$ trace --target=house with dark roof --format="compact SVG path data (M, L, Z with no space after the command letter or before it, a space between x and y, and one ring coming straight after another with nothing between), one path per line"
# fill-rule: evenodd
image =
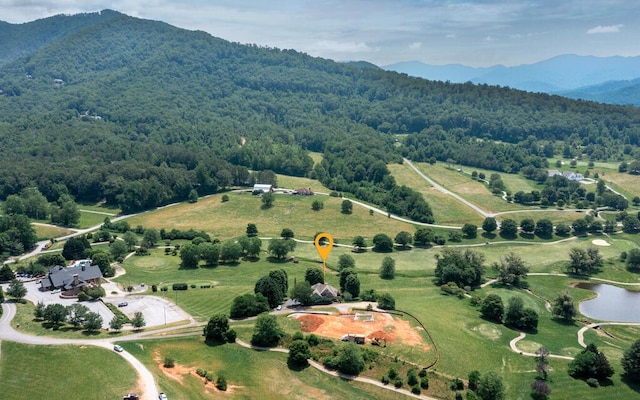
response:
M55 266L50 269L48 274L40 280L41 286L41 290L47 290L60 289L64 291L68 291L74 289L78 289L84 286L90 285L95 286L100 286L101 280L103 276L100 268L96 265L91 266L86 263L80 263L71 267Z

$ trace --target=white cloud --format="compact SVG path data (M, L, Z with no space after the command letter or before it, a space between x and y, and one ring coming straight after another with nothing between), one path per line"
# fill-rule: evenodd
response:
M616 24L618 25L613 25L605 26L599 25L590 29L585 33L589 34L593 34L612 33L618 33L624 25L622 24Z
M421 48L422 44L421 42L414 42L409 45L410 50L411 49L417 49Z
M369 52L377 50L369 46L363 42L341 42L328 40L324 40L316 43L316 48L324 50L329 50L335 52Z

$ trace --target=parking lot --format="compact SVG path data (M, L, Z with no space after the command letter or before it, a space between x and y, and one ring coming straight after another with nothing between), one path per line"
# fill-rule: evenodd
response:
M107 296L100 301L86 301L81 303L88 307L90 311L98 313L103 319L103 328L108 329L110 321L113 319L114 315L108 307L102 302L117 305L122 302L127 302L127 306L118 308L130 318L133 318L135 312L139 311L143 314L147 327L161 326L167 324L180 321L188 320L190 316L176 305L165 298L141 294L129 295L119 290L113 290L117 286L111 282L104 285ZM45 306L51 304L57 303L67 306L78 302L76 298L70 299L61 298L59 292L41 291L37 280L23 281L28 294L24 297L35 304L42 302ZM126 326L122 329L130 329L130 326Z

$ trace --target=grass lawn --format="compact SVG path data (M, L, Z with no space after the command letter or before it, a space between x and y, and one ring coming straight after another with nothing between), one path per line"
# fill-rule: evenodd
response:
M391 164L386 165L399 185L405 185L421 193L430 206L437 224L460 226L467 222L480 225L484 219L477 212L459 201L453 201L450 195L444 193L434 188L411 168L408 165Z
M494 213L506 211L519 210L523 208L523 206L507 202L500 197L492 194L485 184L471 179L470 175L463 172L457 172L457 167L449 168L444 164L440 163L433 165L426 163L414 163L423 173L447 189L464 197L488 213Z
M38 240L45 240L57 237L65 236L66 235L72 233L72 231L66 228L59 227L47 225L31 225L34 227L36 234Z
M215 195L191 204L184 203L171 207L133 217L128 220L131 226L141 225L148 227L186 230L190 228L207 231L213 238L227 239L245 235L248 222L256 224L260 237L279 237L283 228L289 228L293 230L297 238L306 238L311 240L317 232L327 232L339 241L350 244L354 236L361 235L370 238L381 232L398 232L404 230L413 232L413 225L391 219L377 213L371 216L365 208L354 206L352 215L341 214L342 199L328 196L294 196L282 194L276 195L273 208L262 210L260 198L247 193L243 194L229 193L229 201L221 202L221 195ZM311 203L317 199L324 202L324 209L316 212L311 210Z
M80 229L84 229L96 226L102 224L105 218L110 216L93 212L84 211L80 211L80 220L78 225Z
M370 385L355 383L336 378L310 367L300 371L291 370L287 367L286 354L271 352L259 352L231 344L209 346L204 343L202 337L188 337L188 338L126 342L122 342L121 345L148 366L157 378L161 390L165 391L170 399L187 400L209 399L220 397L238 399L256 398L265 399L358 399L401 399L405 396L386 390L381 390ZM194 372L198 368L212 372L215 381L221 373L227 379L228 389L224 395L216 390L213 383L204 384L204 380ZM176 367L167 370L161 366L166 356L175 359Z
M44 398L57 399L97 400L122 398L124 394L137 391L137 376L135 370L121 357L111 351L91 346L62 345L56 346L28 345L4 341L0 344L2 356L0 360L0 399L7 400L40 399Z

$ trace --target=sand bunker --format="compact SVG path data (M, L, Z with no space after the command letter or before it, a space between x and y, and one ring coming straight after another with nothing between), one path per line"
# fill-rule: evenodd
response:
M596 239L592 240L592 243L597 246L610 246L610 244L604 240L602 239Z
M369 339L377 338L384 340L388 343L398 342L406 345L415 346L421 346L425 348L430 348L424 342L418 331L410 326L408 322L400 319L394 319L392 315L381 313L374 313L374 321L364 321L354 319L354 314L333 314L329 315L319 314L293 314L301 322L301 329L303 332L314 333L318 335L335 339L339 339L346 334L360 334L364 335Z

